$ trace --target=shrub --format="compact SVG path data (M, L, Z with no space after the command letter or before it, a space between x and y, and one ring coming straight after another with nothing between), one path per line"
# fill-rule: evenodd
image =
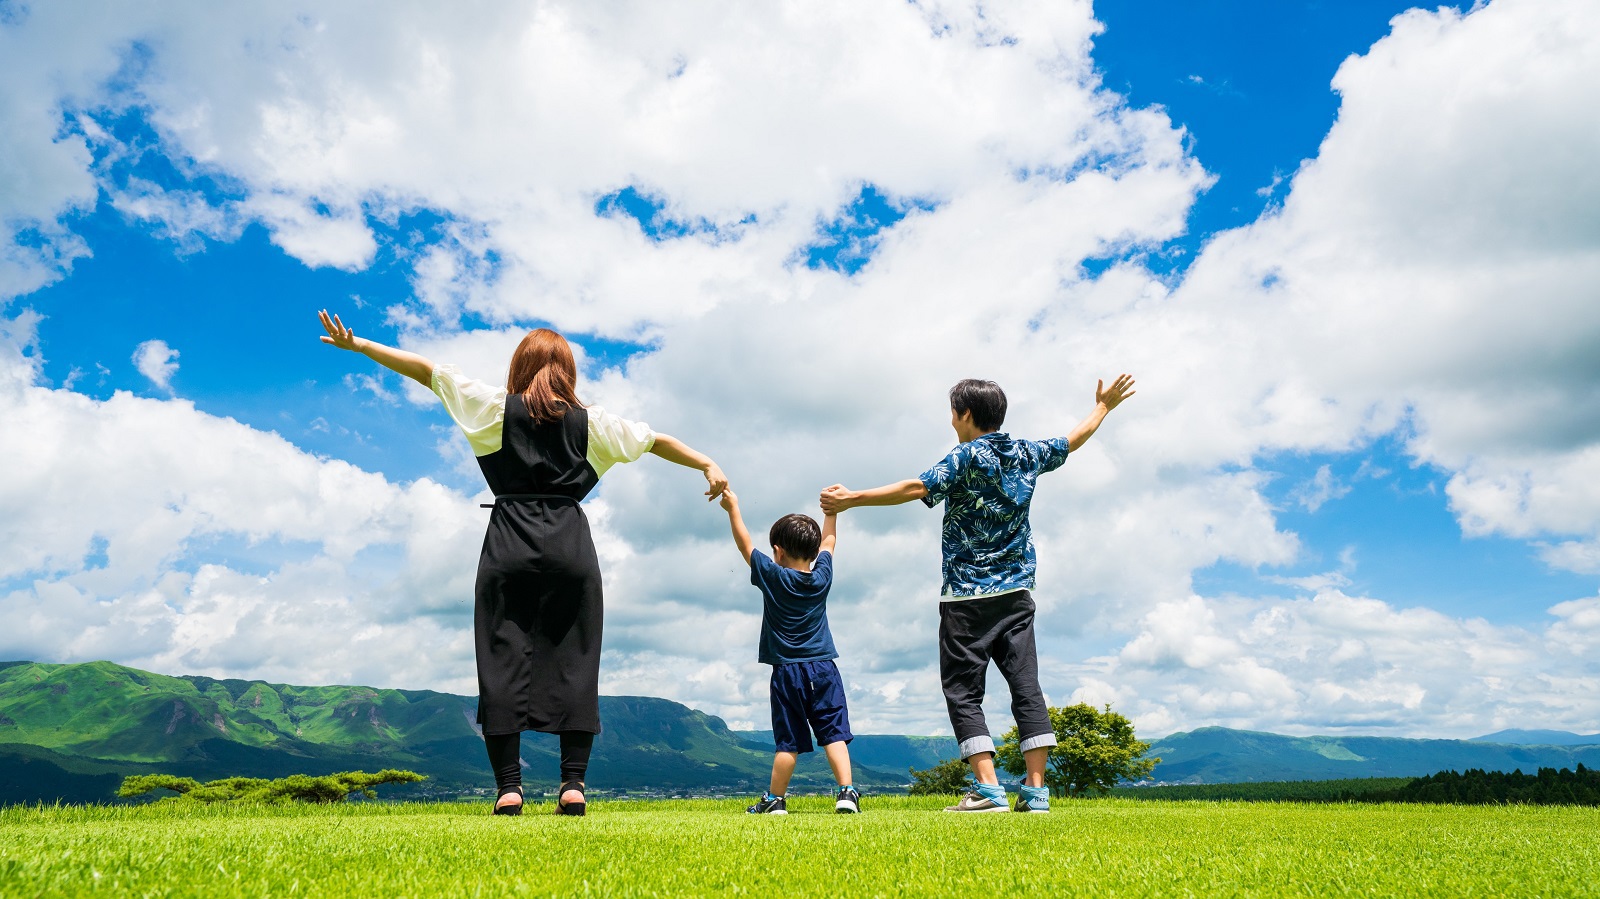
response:
M929 769L924 770L910 769L912 781L909 791L910 795L938 795L961 794L971 789L973 784L968 767L963 759L952 759L940 763Z
M1049 750L1045 782L1055 796L1075 796L1106 793L1120 781L1136 781L1145 778L1160 760L1143 758L1150 746L1136 738L1132 723L1106 705L1102 712L1087 704L1082 703L1069 707L1048 709L1058 745ZM996 754L996 765L1014 775L1023 775L1026 770L1018 729L1014 726L1006 734Z
M116 794L122 798L131 798L145 795L159 789L170 790L180 795L162 801L192 801L204 803L229 802L258 802L270 804L282 804L294 801L325 803L341 802L357 792L368 798L376 798L375 787L386 784L420 782L425 776L407 770L387 769L374 773L356 771L317 776L299 774L277 779L234 777L200 783L191 778L160 774L131 776L126 778Z

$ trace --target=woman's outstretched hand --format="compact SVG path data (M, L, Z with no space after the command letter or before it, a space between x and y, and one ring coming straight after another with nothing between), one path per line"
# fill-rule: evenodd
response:
M328 334L320 338L322 342L345 350L356 351L356 338L351 329L345 327L337 314L331 316L326 310L321 310L318 317Z
M649 452L673 463L701 470L709 486L705 494L710 502L720 497L728 486L728 480L718 465L708 456L695 450L671 435L657 432Z
M325 309L319 312L319 319L327 333L320 338L323 343L342 349L360 353L367 356L382 365L431 389L433 363L425 357L407 351L396 349L368 339L357 338L351 329L345 326L337 315L330 315Z
M708 502L718 499L728 488L728 480L720 468L715 462L711 462L704 472L708 485L708 489L705 494L708 498Z

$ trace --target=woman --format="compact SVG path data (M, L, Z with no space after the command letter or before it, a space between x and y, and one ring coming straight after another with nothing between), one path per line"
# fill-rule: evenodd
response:
M647 452L704 472L712 500L728 486L718 465L674 438L580 401L576 395L577 372L571 348L562 335L544 328L527 333L512 356L505 389L468 379L453 365L436 365L424 357L359 338L336 317L322 311L323 343L359 353L432 389L464 432L495 498L477 570L474 629L479 691L478 717L498 787L494 815L521 814L520 732L530 730L560 734L561 762L558 814L584 815L584 779L595 734L599 733L598 684L602 621L601 575L588 524L579 503L613 464L634 461Z

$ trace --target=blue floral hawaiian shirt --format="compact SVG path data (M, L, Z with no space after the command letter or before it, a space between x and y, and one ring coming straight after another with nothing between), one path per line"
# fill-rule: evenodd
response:
M1068 456L1068 441L1062 437L1041 441L1015 440L1001 432L993 432L957 446L946 458L919 476L928 492L922 501L930 507L945 502L942 532L942 593L948 597L972 597L1035 587L1036 557L1029 520L1029 508L1038 475L1060 468Z

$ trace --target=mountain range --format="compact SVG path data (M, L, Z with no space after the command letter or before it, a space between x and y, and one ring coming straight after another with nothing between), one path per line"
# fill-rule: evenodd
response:
M63 664L0 661L0 803L31 801L105 801L128 773L164 772L204 779L399 767L430 775L421 786L394 788L390 795L439 798L484 793L492 782L474 715L476 699L447 693L340 686L305 687L255 681L155 674L106 662ZM1353 736L1293 736L1208 727L1151 740L1151 755L1162 758L1152 777L1161 783L1220 783L1419 776L1447 769L1535 770L1541 767L1600 767L1600 738L1555 731L1505 731L1472 740L1431 740ZM648 697L600 697L604 732L595 743L591 789L651 795L754 793L765 787L771 764L770 731L732 731L721 719L667 700ZM955 755L955 741L948 737L858 735L850 747L856 783L870 789L898 790L908 782L908 768L926 768ZM551 735L527 734L523 742L524 777L531 789L554 788L558 741ZM821 752L802 757L794 786L803 793L825 789L833 782Z
M305 687L253 681L155 674L106 662L74 664L0 662L0 802L107 799L125 774L161 771L204 780L236 775L266 777L388 767L408 768L430 776L422 786L395 789L406 796L446 796L483 791L492 782L475 716L476 698L443 693L348 686ZM733 791L760 793L771 771L771 745L731 731L721 719L661 698L601 696L603 732L594 744L592 789L665 793ZM908 782L908 766L938 761L940 738L880 736L859 739L853 777L861 786L896 788ZM524 780L531 788L555 787L558 748L555 736L529 733L523 739ZM819 753L804 757L794 779L799 789L820 788L833 782L825 761ZM955 755L955 741L944 738L948 755Z
M1480 740L1419 739L1361 736L1319 736L1297 737L1216 727L1205 727L1151 741L1150 755L1163 759L1151 776L1163 783L1230 783L1386 777L1416 777L1444 770L1524 771L1529 774L1542 767L1574 768L1581 763L1591 768L1600 767L1600 743L1585 745L1542 745L1484 742Z
M1600 744L1600 734L1582 735L1567 731L1547 730L1527 730L1509 729L1478 737L1471 738L1471 742L1483 742L1512 744L1570 746Z

